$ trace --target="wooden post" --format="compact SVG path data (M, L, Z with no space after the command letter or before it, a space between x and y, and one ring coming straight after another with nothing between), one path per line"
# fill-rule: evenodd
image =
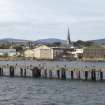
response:
M57 70L57 78L60 79L60 70Z
M26 77L26 67L24 70L24 77Z
M49 78L52 79L52 72L53 71L49 70Z
M23 77L23 68L20 68L20 76Z
M103 80L103 73L101 69L100 72L100 80Z
M14 67L12 66L10 66L10 77L14 77Z
M94 80L96 80L96 70L94 70Z
M65 68L61 68L61 78L64 80L66 80L66 72Z
M0 66L0 76L2 76L2 68Z
M96 80L96 73L95 69L92 69L91 74L91 78L92 80Z
M78 78L80 81L81 78L80 71L78 71Z
M44 77L47 78L47 69L45 69L44 72Z
M91 75L91 80L94 80L94 76L93 72L94 72L92 68Z
M32 71L32 76L36 78L42 77L41 76L41 70L37 68L39 67L34 67Z
M3 76L4 75L3 70L3 66L1 69L1 75Z
M88 71L85 71L85 80L88 80Z
M73 81L74 77L74 73L72 69L71 74L71 78Z

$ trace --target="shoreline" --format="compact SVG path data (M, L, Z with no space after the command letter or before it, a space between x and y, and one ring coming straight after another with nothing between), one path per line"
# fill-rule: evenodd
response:
M5 58L1 59L0 57L0 61L48 61L52 62L50 61L55 62L105 62L105 60L83 60L85 59L81 60L50 60L36 59L29 59L21 58L15 59L17 58L13 59L15 58L9 59L10 58L3 59Z

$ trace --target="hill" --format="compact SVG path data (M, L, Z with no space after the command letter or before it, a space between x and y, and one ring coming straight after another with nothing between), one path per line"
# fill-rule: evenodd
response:
M34 44L54 44L54 43L61 43L61 44L65 44L66 42L65 40L57 39L56 38L40 39L41 40L31 41L32 43L34 43ZM92 42L100 45L105 45L105 39L90 40L90 41L76 41L76 42L74 42L75 45L83 45L86 44L87 45L87 44L92 44ZM30 40L23 40L24 39L4 38L4 39L0 39L0 43L11 43L11 42L18 43L18 44L24 43L30 41ZM91 42L91 43L90 43Z
M5 39L0 39L0 43L4 43L11 42L9 43L14 42L19 43L27 41L27 40L18 39L10 38L3 38Z
M65 40L58 39L54 38L50 38L46 39L42 39L34 41L35 44L47 44L60 43L65 43Z
M105 45L105 39L99 39L95 40L90 40L93 42L97 44Z

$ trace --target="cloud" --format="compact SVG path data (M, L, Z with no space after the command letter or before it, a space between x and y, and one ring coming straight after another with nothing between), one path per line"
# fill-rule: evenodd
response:
M59 38L66 39L68 25L70 27L72 39L75 40L81 39L85 40L90 39L94 39L101 38L105 37L105 14L104 9L105 11L105 0L65 0L67 1L63 0L0 0L0 36L1 38L6 37L24 38L29 39L34 39L34 40L42 38L53 37Z

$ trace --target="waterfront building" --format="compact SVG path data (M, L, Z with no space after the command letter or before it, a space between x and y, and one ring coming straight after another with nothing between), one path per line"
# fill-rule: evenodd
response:
M76 48L75 49L73 52L70 53L74 54L75 57L78 58L83 56L83 51L85 50Z
M39 59L49 59L47 60L52 59L53 59L53 49L45 45L42 45L38 47L34 49L33 48L34 54L34 58Z
M60 47L54 48L53 46L53 51L54 59L59 59L64 60L62 59L69 60L73 60L75 57L75 55L71 53L74 52L75 49L74 48L70 48Z
M52 59L53 59L53 58L52 54L53 56L52 52L53 54L53 49L45 45L42 45L38 46L36 48L32 49L26 49L24 52L24 57L29 58L42 59L49 59L47 60Z
M0 56L16 56L16 49L0 49Z
M32 49L28 49L24 51L24 57L29 58L33 58L34 56L34 51Z
M83 55L85 59L86 58L105 58L105 48L101 47L88 47L90 48L85 48L84 51Z
M78 49L77 47L76 52L78 54L83 54L83 49Z

